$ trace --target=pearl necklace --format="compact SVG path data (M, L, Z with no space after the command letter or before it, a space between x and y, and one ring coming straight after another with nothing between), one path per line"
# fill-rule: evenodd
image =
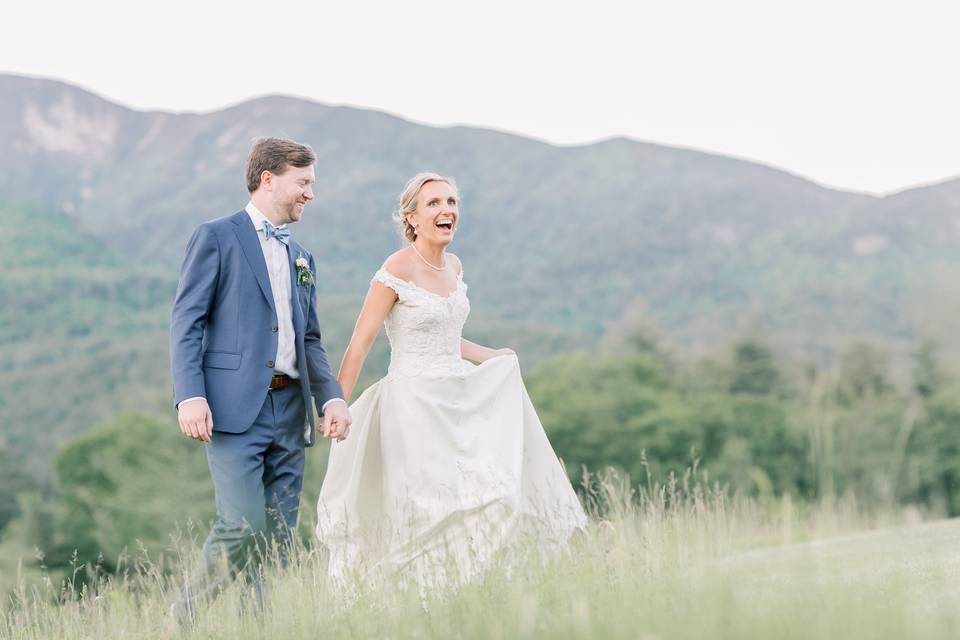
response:
M440 271L441 272L446 270L445 257L442 257L442 266L440 267L435 266L426 259L419 251L416 247L412 242L410 245L418 256L427 266L436 271Z

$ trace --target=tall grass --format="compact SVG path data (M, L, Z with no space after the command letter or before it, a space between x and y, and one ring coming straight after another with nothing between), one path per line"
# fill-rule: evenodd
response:
M957 579L953 522L911 527L904 512L864 513L850 500L812 506L796 505L788 499L761 501L736 496L688 476L634 488L622 477L609 473L584 478L584 499L591 514L588 530L574 541L569 552L543 565L536 552L518 566L493 568L478 580L453 592L427 597L393 583L362 585L349 595L339 592L326 578L324 552L300 547L284 569L268 570L265 580L267 609L255 614L244 603L242 581L199 611L195 624L180 629L167 613L182 568L190 566L198 550L189 547L168 564L142 555L113 575L92 575L60 585L21 586L8 602L0 628L1 638L293 638L344 637L361 638L865 638L954 637L960 628L960 614L956 613Z

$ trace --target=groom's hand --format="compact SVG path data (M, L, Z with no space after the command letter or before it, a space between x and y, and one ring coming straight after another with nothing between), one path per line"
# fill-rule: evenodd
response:
M319 428L323 436L339 441L343 441L348 435L352 422L346 402L338 401L328 404L321 419Z
M200 398L181 404L178 413L178 419L181 432L186 436L210 444L211 440L213 424L212 414L206 399Z

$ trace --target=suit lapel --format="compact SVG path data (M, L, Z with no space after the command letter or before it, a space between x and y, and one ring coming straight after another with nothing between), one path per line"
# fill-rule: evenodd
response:
M291 240L287 248L288 258L291 280L291 293L292 315L294 328L296 336L302 336L304 333L305 314L300 305L299 296L299 287L297 283L297 270L295 262L297 257L303 253L295 241Z
M241 211L234 215L232 220L236 226L235 231L246 259L252 270L262 292L275 315L276 311L263 251L255 228L246 211Z
M291 239L287 249L290 270L291 304L291 313L295 336L295 348L297 356L297 362L301 377L306 419L304 436L307 446L313 446L315 439L313 411L311 404L311 394L309 380L309 369L307 365L304 339L305 331L306 315L300 304L299 288L297 280L296 258L304 253L299 245Z

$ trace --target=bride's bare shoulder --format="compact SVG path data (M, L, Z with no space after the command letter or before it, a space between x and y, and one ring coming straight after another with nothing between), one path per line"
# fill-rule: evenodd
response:
M409 248L404 248L390 255L384 263L384 267L388 272L397 277L409 281L412 275L414 264L412 260L412 253Z
M458 275L462 274L463 268L462 263L459 257L449 252L446 252L446 255L450 260L451 258L454 268Z

